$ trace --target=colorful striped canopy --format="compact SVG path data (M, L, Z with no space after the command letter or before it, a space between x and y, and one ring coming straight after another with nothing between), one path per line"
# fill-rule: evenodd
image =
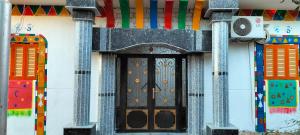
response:
M102 16L98 16L102 19L101 23L106 23L103 27L114 28L133 28L142 29L146 28L157 29L187 29L200 30L200 25L201 19L208 19L203 17L206 10L204 8L206 3L202 0L196 0L191 5L189 0L179 0L175 1L171 0L165 0L163 4L161 3L162 1L153 0L147 1L150 3L145 3L145 0L118 0L118 3L115 3L117 1L109 0L104 0L103 6L101 10ZM63 6L53 6L17 5L13 5L12 10L12 15L17 16L23 15L32 16L70 16L69 11ZM265 21L269 21L273 20L280 21L300 21L300 16L299 11L289 10L261 10L245 9L241 9L235 14L238 16L263 16ZM120 5L116 8L116 4Z

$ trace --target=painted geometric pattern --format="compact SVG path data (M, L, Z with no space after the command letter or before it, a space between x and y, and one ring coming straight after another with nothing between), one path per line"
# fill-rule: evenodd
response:
M260 44L256 44L255 51L255 91L256 102L255 100L256 108L256 131L259 132L265 132L266 130L266 122L265 99L265 95L264 84L265 86L264 77L264 62L263 58L264 54L264 46Z
M31 116L32 113L31 108L32 110L33 92L33 81L29 80L11 80L9 81L8 100L8 116Z
M293 108L297 107L298 98L297 89L298 91L297 81L295 80L268 80L267 89L268 106L274 108Z
M64 7L66 6L48 6L30 5L13 5L12 10L12 16L18 16L22 15L29 16L70 16L70 12Z
M25 15L30 16L70 16L70 13L65 6L57 6L25 5L13 5L12 10L12 15L15 16ZM300 16L299 11L291 10L284 10L268 9L264 10L250 9L242 9L237 12L236 11L236 15L243 16L264 16L264 21L275 20L294 21L298 21L300 20ZM124 20L127 20L129 16L126 15L130 13L129 4L130 3L126 3L126 1L122 1L120 4L121 13ZM195 7L194 12L202 18L206 19L208 18L204 18L203 13L205 13L205 9L202 8L203 3L197 1L195 5ZM101 11L102 17L109 16L106 12L107 9L101 7ZM155 18L157 16L157 12L152 12L150 13L151 18ZM167 5L169 5L173 6L173 2L166 2L166 7L164 8L168 9ZM152 11L153 10L157 10L157 7L153 6L151 6ZM154 28L155 27L154 22L152 22ZM197 19L193 21L196 21L200 18L194 18ZM127 21L123 23L127 24L126 23ZM166 12L167 14L168 16L168 12ZM127 25L124 26L128 26L128 23ZM109 5L109 3L106 4Z
M271 44L300 44L300 36L296 35L287 35L285 36L276 37L276 36L271 37L268 43Z
M197 0L195 1L193 10L188 10L188 0L179 0L178 9L173 9L175 4L174 0L169 0L165 2L165 6L162 10L158 8L156 0L150 0L150 9L145 8L145 6L142 0L136 0L134 4L136 5L136 9L130 9L130 5L132 4L132 1L126 0L120 0L119 8L114 8L111 0L104 1L104 6L100 8L101 15L98 17L106 17L106 27L111 28L119 27L123 28L127 28L134 27L140 29L145 28L149 28L156 29L161 27L165 29L183 29L190 28L194 30L200 30L200 23L201 19L209 19L204 17L204 14L207 10L202 7L205 3L201 0ZM26 16L70 16L70 13L65 6L49 6L27 5L13 5L12 10L12 15L15 16L25 15ZM260 10L246 9L242 9L235 13L239 16L263 16L265 21L277 20L278 21L300 21L300 15L298 11L290 10ZM133 26L129 26L132 24Z
M244 9L240 9L236 14L236 15L241 16L262 16L264 17L264 21L269 21L273 20L282 21L298 21L300 20L300 16L299 11L291 10L262 10Z
M37 70L36 80L35 87L35 127L36 135L45 135L46 133L45 129L46 125L47 109L47 62L47 42L45 38L41 35L27 34L19 34L17 35L12 35L11 38L11 43L16 43L25 44L36 43L39 45L37 55L38 53Z

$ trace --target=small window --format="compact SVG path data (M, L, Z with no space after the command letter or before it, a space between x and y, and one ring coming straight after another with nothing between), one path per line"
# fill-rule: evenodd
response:
M37 45L35 44L13 44L11 45L10 54L10 79L13 80L32 80L36 79L37 59Z
M264 72L265 79L298 79L298 45L266 45L264 50L264 57L265 57L264 62L265 74Z

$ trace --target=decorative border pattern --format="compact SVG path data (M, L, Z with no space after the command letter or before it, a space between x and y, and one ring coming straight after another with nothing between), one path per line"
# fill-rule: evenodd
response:
M236 14L236 15L241 16L262 16L264 17L264 21L270 21L274 20L279 21L300 21L300 16L299 11L291 10L262 10L244 9L240 9Z
M70 12L66 8L65 6L51 6L27 5L13 5L12 8L12 16L19 16L23 15L28 16L70 16Z
M204 2L201 0L197 0L194 6L194 10L188 12L185 10L188 3L186 0L180 0L178 9L179 9L177 16L173 15L173 0L166 1L165 6L165 10L163 18L159 19L164 19L164 24L157 24L159 17L158 12L157 5L157 1L151 1L151 9L144 9L142 1L137 1L136 5L136 9L133 15L130 11L129 4L129 0L120 1L120 9L121 13L116 12L113 8L112 0L107 0L104 7L100 7L101 16L97 17L106 17L106 28L113 28L117 27L128 28L130 27L130 21L136 21L132 23L136 26L131 26L139 29L146 28L150 28L154 29L158 28L158 25L162 25L166 29L172 29L172 25L176 24L175 20L177 20L177 29L184 29L189 28L195 30L200 30L200 23L201 19L209 19L204 17L204 13L208 10L203 8ZM30 5L13 5L12 10L12 16L22 16L20 15L29 16L70 16L71 14L65 6L52 6ZM275 9L267 10L245 9L241 9L234 15L239 16L263 16L265 21L273 21L271 20L280 21L300 21L300 15L299 11L291 10L273 10ZM149 15L145 15L146 10L150 10ZM120 27L118 22L123 23ZM192 20L192 22L187 22L187 20ZM147 23L151 26L146 26ZM186 17L192 17L189 19ZM133 18L129 17L133 16ZM148 18L144 18L147 16ZM173 18L177 17L177 19ZM144 21L150 21L148 22Z
M37 43L38 45L38 65L36 79L35 100L35 135L46 135L46 127L47 107L47 45L48 45L47 41L45 37L41 35L29 34L14 34L12 35L11 36L11 43L29 43L27 44L33 43Z
M255 95L256 99L255 103L256 113L256 131L259 132L265 132L266 130L266 118L265 95L265 91L264 72L264 63L263 59L264 53L264 46L261 44L256 44L254 53L255 61L254 59L255 73Z
M70 12L68 10L65 6L58 6L30 5L13 5L12 8L12 15L15 16L25 15L26 16L70 16ZM284 10L268 9L264 10L252 9L241 9L234 15L243 16L263 16L265 21L277 20L284 21L300 21L300 13L299 11L291 10ZM206 9L202 8L198 9L202 4L203 3L199 4L201 5L197 4L197 10L202 10L201 17L204 19L208 19L203 17ZM100 17L106 17L107 15L103 9L103 6L100 11L102 12L102 16ZM127 10L128 6L121 5L120 7L124 10ZM128 12L127 15L130 12L126 11Z
M280 36L273 35L270 39L268 43L271 44L300 44L300 36L296 35L285 35L278 37Z

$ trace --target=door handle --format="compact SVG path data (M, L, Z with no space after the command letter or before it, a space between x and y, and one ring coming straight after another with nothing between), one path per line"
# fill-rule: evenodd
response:
M155 99L155 88L152 88L152 99Z
M152 99L155 99L155 93L159 92L161 91L156 91L155 88L152 88Z

